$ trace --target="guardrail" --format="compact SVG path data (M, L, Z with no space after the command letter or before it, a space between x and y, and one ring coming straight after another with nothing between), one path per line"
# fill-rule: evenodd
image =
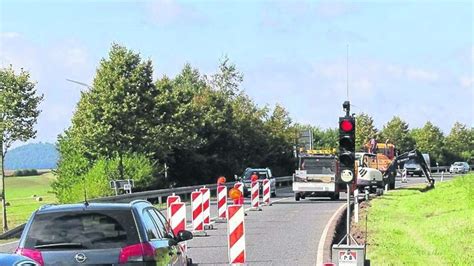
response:
M149 191L137 192L129 194L121 194L121 195L105 197L93 199L89 200L92 202L109 202L126 203L135 200L142 199L154 202L163 203L163 198L168 196L174 193L180 196L186 201L189 197L191 192L204 186L211 189L212 191L217 189L217 184L207 184L203 185L199 185L183 187L172 188L156 190ZM276 184L277 186L288 185L292 182L292 176L285 176L283 177L275 177ZM233 187L236 182L227 182L225 185L228 187Z

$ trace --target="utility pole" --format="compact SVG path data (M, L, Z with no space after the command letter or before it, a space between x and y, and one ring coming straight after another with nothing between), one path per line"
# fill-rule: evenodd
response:
M1 149L0 160L0 165L1 169L0 173L1 177L1 194L0 194L2 203L2 207L3 227L3 232L9 231L8 230L7 215L6 208L5 189L5 181L4 162L4 158L5 156L3 144L3 138L0 138L0 146L2 150Z

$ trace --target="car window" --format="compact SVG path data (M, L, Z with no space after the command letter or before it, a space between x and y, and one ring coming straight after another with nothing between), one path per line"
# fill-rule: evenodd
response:
M119 248L140 242L133 216L130 210L108 210L106 211L80 211L36 214L34 220L27 234L25 242L25 248L37 248L41 245L46 247L39 247L47 249L46 245L70 243L80 244L87 249L115 248Z
M149 208L148 210L153 219L157 225L160 231L164 238L174 238L174 235L172 231L171 227L162 214L157 211L157 210L153 208Z
M147 237L149 240L154 239L159 239L163 238L163 233L162 235L161 231L153 220L153 218L151 214L148 210L149 209L145 209L144 211L143 209L143 220L147 236Z

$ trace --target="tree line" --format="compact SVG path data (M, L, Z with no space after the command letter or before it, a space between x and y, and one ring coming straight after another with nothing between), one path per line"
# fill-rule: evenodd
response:
M285 108L281 105L260 107L241 89L243 76L227 57L223 57L214 75L204 75L187 63L175 77L163 76L154 81L152 61L141 58L140 54L114 43L107 56L100 61L91 87L82 93L72 118L72 125L58 136L57 146L59 158L53 190L60 202L76 202L83 198L85 189L90 197L106 196L115 193L109 186L109 180L134 179L137 190L144 190L215 182L218 176L230 177L243 172L246 167L270 167L276 176L291 174L296 166L293 154L302 130L312 130L314 148L338 148L338 128L325 129L293 122ZM416 148L431 155L432 163L449 164L456 160L471 160L474 156L474 129L456 122L446 137L438 127L428 122L421 128L410 129L407 123L396 115L379 130L374 125L373 119L367 114L361 113L356 116L356 150L362 150L365 143L373 137L380 142L390 141L402 152ZM1 71L2 90L0 94L2 117L1 124L3 148L2 160L9 145L14 140L24 140L34 137L36 132L33 127L39 114L38 105L43 96L36 96L33 82L29 82L29 74L23 70L18 76L11 68ZM4 85L24 89L3 89ZM336 125L338 116L336 111L334 119ZM12 101L16 97L22 101Z
M58 148L60 155L57 171L57 180L52 187L61 202L77 201L82 195L83 185L91 196L101 196L114 193L108 186L108 180L133 178L138 189L149 189L215 182L218 176L231 177L235 174L241 174L246 167L270 167L276 175L287 175L293 170L293 150L296 128L284 107L277 105L273 107L260 107L240 89L243 76L226 57L222 59L216 73L210 76L204 75L187 63L175 77L163 76L154 82L152 61L142 59L141 55L114 43L107 57L101 60L91 88L83 92L72 119L72 125L58 139Z
M455 161L466 161L474 164L474 128L458 122L455 122L448 135L444 134L441 129L428 120L423 127L410 129L408 123L396 115L379 130L375 127L373 119L369 114L361 113L356 116L356 149L363 150L363 145L373 138L380 142L388 142L393 143L400 152L405 152L417 148L422 152L430 154L432 167L438 163L441 165L449 165Z

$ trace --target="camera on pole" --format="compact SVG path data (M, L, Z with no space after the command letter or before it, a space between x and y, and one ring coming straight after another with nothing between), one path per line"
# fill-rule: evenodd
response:
M355 117L350 115L350 101L345 101L343 105L344 110L346 113L345 117L339 117L339 157L341 173L340 176L341 181L345 183L353 183L355 180L355 129Z

